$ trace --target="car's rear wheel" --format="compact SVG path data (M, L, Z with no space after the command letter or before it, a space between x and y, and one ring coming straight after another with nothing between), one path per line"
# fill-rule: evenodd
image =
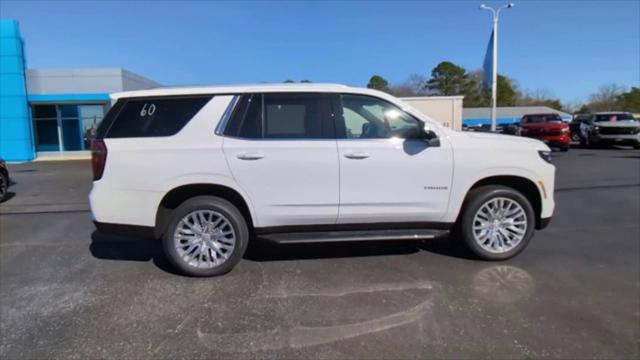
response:
M170 262L182 273L193 276L212 276L224 274L229 271L240 261L247 247L249 236L247 224L239 210L231 203L221 198L210 196L198 196L186 201L173 211L167 228L163 236L163 248Z
M467 247L473 254L482 259L489 260L502 260L510 258L516 255L526 247L533 235L535 223L535 215L531 203L519 192L509 187L493 185L475 189L470 193L459 224L459 234Z

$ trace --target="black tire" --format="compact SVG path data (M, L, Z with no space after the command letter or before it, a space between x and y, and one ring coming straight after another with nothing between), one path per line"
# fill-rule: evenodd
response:
M569 151L569 147L570 148L567 144L567 146L560 147L562 148L560 149L562 152L566 152Z
M189 276L206 277L221 275L230 271L242 258L246 250L249 239L249 232L247 223L240 211L230 202L222 198L211 196L197 196L186 201L172 211L169 223L162 239L164 252L171 264L182 273ZM228 221L232 227L236 236L235 245L228 258L220 264L210 268L198 268L189 264L181 258L174 244L174 234L178 225L183 218L189 214L198 210L211 210L222 214Z
M0 171L0 202L4 201L8 195L8 191L9 183L8 176L2 171Z
M633 148L637 150L640 149L640 143L636 143L638 144L634 144L633 147Z
M468 250L477 257L484 260L505 260L513 257L526 248L530 241L534 233L535 221L535 214L532 206L528 199L519 192L509 187L497 185L489 185L472 190L469 194L463 209L462 215L457 226L457 233ZM501 253L495 253L484 249L476 242L473 230L473 224L476 213L487 201L497 197L507 198L517 202L525 212L527 225L523 239L513 248L508 251Z
M578 132L574 132L573 134L572 132L571 139L573 142L577 142L581 141L581 137L579 133Z

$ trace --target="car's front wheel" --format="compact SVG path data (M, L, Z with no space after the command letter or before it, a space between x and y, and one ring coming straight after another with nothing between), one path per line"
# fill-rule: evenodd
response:
M249 236L247 224L240 211L231 203L221 198L210 196L198 196L186 201L173 211L167 228L163 236L163 248L170 262L183 273L192 276L212 276L224 274L232 269L241 259L247 247Z
M509 187L493 185L478 188L471 191L458 226L458 232L466 246L473 254L482 259L489 260L503 260L515 256L527 246L534 233L535 215L531 203L519 192Z

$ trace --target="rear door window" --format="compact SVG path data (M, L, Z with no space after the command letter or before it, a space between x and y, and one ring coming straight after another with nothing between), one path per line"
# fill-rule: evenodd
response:
M225 135L250 139L320 139L335 138L335 133L331 111L330 97L326 94L316 93L267 93L263 94L249 94L243 95L235 109L224 132Z
M148 98L121 100L112 108L103 122L108 129L98 130L106 133L106 138L151 137L162 137L174 135L180 131L201 109L212 97L211 94L203 96L162 98Z

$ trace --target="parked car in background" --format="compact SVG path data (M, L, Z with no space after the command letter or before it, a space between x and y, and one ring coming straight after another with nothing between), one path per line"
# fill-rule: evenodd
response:
M640 122L634 118L632 114L627 112L600 112L589 115L589 118L581 123L580 143L585 146L614 145L623 145L632 146L636 149L640 149Z
M452 232L475 256L487 260L505 260L518 254L527 246L535 230L547 226L554 211L554 167L550 161L550 148L540 141L496 134L457 132L442 126L395 97L376 90L326 84L266 85L159 89L113 94L114 104L98 128L92 151L94 179L90 200L93 219L98 229L107 232L146 232L162 241L168 260L183 273L198 276L219 275L231 270L241 259L249 241L260 238L282 244L374 240L431 239Z
M586 121L587 121L591 118L591 114L577 114L572 120L569 125L570 127L571 136L571 140L575 142L580 142L581 136L581 124Z
M563 151L568 151L571 141L569 124L563 121L559 114L553 113L547 113L545 114L528 114L523 116L520 123L520 135L522 136L534 138L542 141L552 147L556 147Z
M5 162L4 159L0 158L0 202L4 201L6 198L8 194L8 190L10 183L10 179L8 170Z

